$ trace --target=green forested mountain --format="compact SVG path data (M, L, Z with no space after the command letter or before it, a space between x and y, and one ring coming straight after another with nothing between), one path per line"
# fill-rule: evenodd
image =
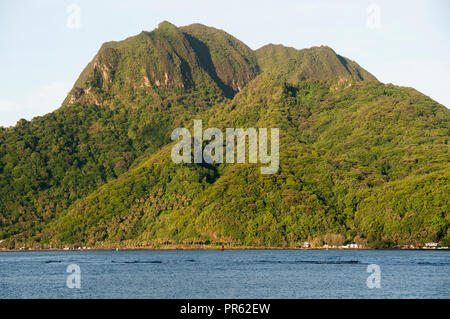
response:
M179 28L163 21L157 29L117 42L106 42L83 71L59 110L30 121L20 120L15 127L0 129L0 239L4 247L60 247L65 245L105 247L124 246L128 247L227 243L237 246L294 246L307 239L315 244L357 241L370 247L384 247L428 241L450 244L449 218L450 204L449 110L414 89L384 84L354 62L337 54L328 46L299 50L278 45L268 45L254 51L224 31L196 24ZM170 158L172 129L182 126L191 127L194 119L203 119L203 127L280 127L280 169L276 175L260 175L259 164L174 164Z

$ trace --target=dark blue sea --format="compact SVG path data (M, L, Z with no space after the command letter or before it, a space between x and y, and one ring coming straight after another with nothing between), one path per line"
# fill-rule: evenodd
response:
M0 298L450 298L450 251L414 251L314 250L227 250L223 251L187 250L167 251L69 251L47 252L0 252Z

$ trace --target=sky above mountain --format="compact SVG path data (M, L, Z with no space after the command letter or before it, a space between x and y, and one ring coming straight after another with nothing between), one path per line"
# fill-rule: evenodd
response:
M333 1L301 1L281 0L274 3L270 1L178 1L89 1L4 1L0 2L0 109L0 126L12 126L21 118L30 119L58 108L84 67L93 57L103 42L122 39L145 30L152 30L164 19L178 26L186 25L197 22L223 29L254 49L269 43L279 43L299 49L328 44L338 53L355 61L383 82L413 87L446 106L450 107L450 42L450 23L448 19L450 4L446 1L348 1L344 4Z

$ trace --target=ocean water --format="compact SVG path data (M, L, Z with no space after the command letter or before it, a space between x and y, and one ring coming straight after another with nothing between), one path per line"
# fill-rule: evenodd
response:
M171 251L70 251L48 252L0 252L0 298L450 298L450 251L423 251L303 250L234 250L216 251L194 250L175 250ZM79 277L80 288L67 288L68 277L77 275L66 271L70 264L78 264L80 271ZM379 287L369 288L367 284L368 277L377 275L379 279ZM368 265L379 265L379 273L367 272ZM71 279L68 284L77 282Z

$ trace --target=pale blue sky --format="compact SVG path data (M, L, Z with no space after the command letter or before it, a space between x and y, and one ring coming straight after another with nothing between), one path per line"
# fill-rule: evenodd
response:
M255 49L269 43L279 43L300 49L318 45L328 45L338 53L356 61L383 82L413 87L446 106L450 107L450 1L380 1L376 0L334 1L313 0L309 1L281 0L274 1L212 0L168 1L112 1L57 0L51 1L0 1L0 126L14 125L21 117L27 119L50 112L58 107L86 64L91 60L103 42L123 39L145 30L152 31L163 19L180 26L197 22L225 30ZM80 28L69 28L66 23L70 15L67 11L69 4L76 4L80 9ZM380 13L378 25L376 15L377 7Z

